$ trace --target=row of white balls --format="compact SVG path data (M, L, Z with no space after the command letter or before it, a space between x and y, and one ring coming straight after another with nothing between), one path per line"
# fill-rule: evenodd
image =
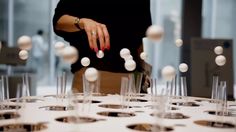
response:
M55 43L55 45L56 55L61 56L63 57L64 61L72 64L76 62L77 61L79 57L78 57L79 55L77 54L79 54L77 49L75 47L71 46L67 46L62 42L59 42ZM82 59L81 62L83 66L87 66L91 63L88 60L87 56L86 58ZM102 58L104 57L104 52L101 50L99 50L96 55L97 57L101 59Z
M215 59L215 63L219 66L224 66L226 63L226 57L222 55L224 50L222 46L216 46L214 49L215 54L218 55Z
M162 27L158 25L152 25L150 26L149 26L146 32L146 37L150 40L154 42L160 42L163 38L164 34L164 30L163 27ZM177 47L181 47L183 44L183 40L181 39L176 39L175 43Z
M124 48L120 50L120 57L124 59L125 61L125 65L124 63L125 68L127 71L131 71L135 70L136 66L136 62L133 60L133 56L131 54L129 49L125 48Z
M28 50L29 52L32 48L32 42L31 37L24 35L20 37L19 37L17 41L17 44L20 50L19 54L19 58L23 60L24 60L28 59L29 55Z
M165 66L162 70L162 75L165 80L170 81L175 77L176 73L176 71L174 67L172 66ZM98 71L94 68L88 68L85 72L85 76L87 80L91 81L95 81L97 79L98 75ZM217 65L224 65L226 61L226 58L222 55L220 55L216 57L216 61ZM125 48L120 51L120 56L124 59L129 57L130 55L130 51L127 49ZM185 63L181 63L179 66L179 71L183 73L188 71L188 65ZM135 65L137 64L133 64L129 62L129 60L126 61L130 63L130 66ZM129 67L125 65L126 69L129 70L126 68L130 68ZM140 56L142 59L141 55Z
M71 46L67 46L62 42L58 42L56 43L55 44L56 55L63 57L64 61L65 61L72 64L76 62L78 59L78 55L79 57L77 49ZM90 67L91 68L87 68L84 74L87 81L88 80L89 82L93 82L97 80L98 76L98 72L96 68ZM89 66L90 64L90 59L87 57L83 57L81 60L81 65L85 67ZM102 58L104 55L104 53L98 52L97 55L98 58Z
M55 52L57 56L62 57L64 61L70 64L72 64L76 62L78 60L79 56L78 50L75 47L71 46L67 46L62 42L56 42L54 46L55 48Z
M125 48L121 49L120 53L121 59L122 57L125 61L125 66L126 70L131 71L132 71L136 68L136 64L135 61L134 61L129 49ZM81 65L85 67L89 66L90 64L90 59L87 57L83 57L81 60ZM85 70L88 72L85 72L85 76L86 74L89 79L92 74L95 71L94 68L90 69L92 68L88 68L88 70ZM147 54L143 52L140 55L140 56L142 59L146 59L147 58ZM104 53L102 52L99 53L98 51L97 56L98 58L102 58L104 55Z
M162 70L162 76L165 80L170 81L175 77L176 73L176 71L174 67L169 65L167 66L165 66ZM179 66L179 71L183 73L188 71L188 65L185 63L181 63Z
M125 66L126 70L131 71L132 71L136 68L136 64L135 61L134 61L129 49L125 48L121 49L120 53L121 59L122 57L125 61ZM95 68L91 67L89 68L87 68L85 72L85 77L88 81L93 82L97 80L98 76L98 72ZM83 57L81 60L81 65L85 67L89 66L90 62L90 59L87 57ZM147 55L144 52L140 54L140 57L144 59L145 59ZM98 54L97 57L99 58Z
M165 66L162 70L162 74L163 78L167 80L168 81L170 81L175 77L176 73L175 68L171 66ZM91 68L87 68L85 72L85 77L89 82L93 82L97 80L98 78L98 72L96 68L90 67ZM184 63L183 63L179 65L179 70L182 72L187 72L188 70L188 65Z
M59 42L55 43L56 56L57 55L63 57L63 59L64 61L69 63L71 64L75 63L78 59L78 52L76 48L72 46L67 46L62 42ZM32 47L32 42L30 37L25 35L20 37L19 38L17 42L18 46L20 49L19 55L20 59L24 60L28 59L29 55L28 51L30 51Z
M133 71L135 69L136 65L135 61L134 61L129 49L125 48L121 49L120 53L121 59L122 57L125 61L125 66L126 70L131 71ZM87 57L83 57L81 60L81 65L85 67L89 66L90 64L90 59ZM147 54L144 52L143 52L140 54L140 58L144 60L147 59ZM104 56L104 54L101 50L100 54L98 51L97 56L99 58L100 58ZM101 55L98 55L99 54Z
M163 78L169 81L170 81L175 77L176 73L175 68L172 66L165 66L162 70L162 74ZM215 59L215 61L218 66L222 66L225 65L226 61L226 60L225 56L221 55L219 55L223 53L223 48L221 46L217 46L214 50L214 52L218 55ZM188 70L188 65L184 63L181 63L179 66L180 73L181 72L187 72Z

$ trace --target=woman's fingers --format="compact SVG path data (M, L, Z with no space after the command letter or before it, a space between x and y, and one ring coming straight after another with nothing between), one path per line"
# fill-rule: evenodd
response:
M90 48L96 52L98 52L98 47L97 40L99 40L100 46L99 48L104 51L106 49L110 50L110 38L106 25L98 23L97 22L90 19L86 19L85 17L82 22L87 35Z
M97 29L98 37L100 45L100 48L103 52L105 48L104 35L102 29L103 28L99 25L97 25Z
M102 30L104 35L105 43L105 48L109 50L110 48L110 36L106 26L107 25L101 24Z
M85 29L89 43L90 48L96 52L98 52L97 41L97 33L96 24L93 22L87 22L85 26Z
M89 43L90 49L94 50L93 42L92 38L91 29L85 27L85 29Z
M94 50L97 54L98 51L97 40L97 32L96 27L93 27L93 29L91 31L92 38L92 42L94 49Z

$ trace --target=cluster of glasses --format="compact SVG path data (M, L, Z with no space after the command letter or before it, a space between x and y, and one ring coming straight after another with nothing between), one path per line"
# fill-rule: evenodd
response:
M24 103L28 100L30 100L30 90L29 77L28 73L26 73L22 75L22 83L17 84L16 100L17 104L20 102L23 102Z
M213 77L212 90L212 94L211 98L214 103L216 103L216 109L215 113L216 117L221 118L218 120L223 121L224 116L227 116L229 114L227 110L228 110L227 107L227 88L226 81L219 81L219 77L218 75L214 75Z
M66 88L67 80L67 76L65 72L63 72L62 75L58 75L57 78L56 84L57 82L56 87L56 97L58 100L58 98L62 99L65 98L66 94Z
M73 109L72 113L73 111L74 113L72 114L76 117L83 116L89 116L90 114L91 107L92 101L92 99L94 95L99 96L101 94L100 91L100 77L99 75L97 80L91 82L86 79L85 75L82 76L83 84L83 92L82 94L78 93L74 93L71 91L68 92L68 98L69 104ZM72 122L80 122L78 117L78 120Z
M169 103L171 103L171 100L174 99L183 99L184 103L187 102L187 85L186 78L185 76L181 76L179 80L177 76L176 76L170 81L166 81L166 85L163 87L160 86L162 85L158 85L158 80L156 78L152 78L150 81L150 94L151 94L154 99L155 97L156 96L168 96ZM155 100L152 101L155 102Z
M19 118L17 118L21 116L21 119L24 118L26 113L25 113L24 109L26 105L24 104L27 102L32 98L30 98L29 81L29 76L27 73L22 75L22 82L18 84L17 85L16 95L15 97L17 98L10 99L10 95L13 96L11 95L13 94L9 94L9 76L7 75L2 75L0 78L0 111L10 110L14 110L13 112L1 113L4 114L8 114L9 116L7 117L14 119L16 119L15 120L17 124ZM11 103L11 102L15 102L16 103ZM18 132L18 129L17 130Z
M17 84L16 98L11 101L15 101L15 106L16 106L15 110L15 114L18 115L20 115L22 119L26 117L27 113L25 111L26 104L27 102L31 102L30 91L29 75L30 74L26 73L22 75L22 83ZM16 123L18 122L18 118L15 118ZM21 131L18 127L17 130L18 132L18 128L20 132Z
M172 100L175 99L181 99L182 102L183 100L183 104L184 106L186 102L187 103L188 96L187 98L187 86L186 77L184 76L180 76L179 80L176 74L170 81L166 81L165 85L163 86L159 84L158 83L158 79L154 78L153 77L150 81L150 89L151 99L153 103L153 116L155 117L156 121L155 121L157 125L154 125L152 129L152 131L164 131L164 120L163 120L167 114L173 115L172 114Z
M19 104L19 102L25 102L30 95L29 86L29 77L27 73L22 75L22 83L18 84L17 83L16 98L15 100L16 102L17 107ZM9 105L4 105L5 103L9 104L10 100L9 93L9 77L6 75L2 75L0 79L0 101L1 103L0 110L8 109Z
M9 109L5 107L9 107L5 105L4 106L4 102L9 102L9 89L8 76L1 76L0 81L0 110Z
M129 109L130 105L130 101L133 100L135 101L140 94L141 90L141 86L143 75L143 73L135 72L130 74L126 77L122 77L121 80L120 97L121 97L120 99L121 105L123 109L125 108Z

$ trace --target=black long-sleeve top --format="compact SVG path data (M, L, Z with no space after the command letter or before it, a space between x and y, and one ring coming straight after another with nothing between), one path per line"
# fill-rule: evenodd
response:
M115 72L127 72L124 67L124 60L121 58L119 53L122 48L127 48L131 50L131 54L136 62L137 63L139 62L139 56L137 50L142 43L142 39L145 35L146 29L151 25L150 4L150 0L60 0L55 10L55 14L53 20L54 30L56 34L62 37L72 45L78 49L79 53L79 60L74 64L72 64L72 72L78 71L81 67L80 60L84 57L89 57L91 61L90 66L95 67L100 70L110 71ZM90 49L88 42L87 36L84 30L76 32L67 32L56 30L55 25L62 15L68 15L75 16L81 18L87 18L92 19L107 26L110 37L110 44L111 46L109 51L105 50L105 54L104 58L100 59L96 57L96 53ZM138 70L140 70L139 64L136 65Z

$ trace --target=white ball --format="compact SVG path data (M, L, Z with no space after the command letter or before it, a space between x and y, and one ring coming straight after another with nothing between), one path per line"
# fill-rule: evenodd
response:
M130 53L130 50L126 48L124 48L120 50L120 54L121 58L125 59L125 58L129 57Z
M28 58L28 51L26 50L21 50L19 53L19 58L23 60L29 59Z
M64 43L59 41L60 42L56 42L54 46L56 50L59 50L65 48L65 44Z
M97 69L96 69L92 67L87 69L86 69L85 73L85 77L88 81L93 82L97 80L98 78L98 73Z
M175 43L177 47L181 47L183 44L183 43L182 39L176 39Z
M90 65L90 59L87 57L83 57L81 60L81 62L82 66L86 67Z
M155 42L157 42L161 41L164 35L164 30L161 26L157 25L152 25L149 27L148 28L146 32L146 34L147 38Z
M225 65L226 61L226 60L225 56L221 55L220 55L216 57L215 60L215 61L218 66L222 66Z
M31 50L32 46L32 42L30 37L25 35L20 37L19 37L17 41L18 47L22 50L29 50L27 51Z
M165 66L162 70L162 76L165 80L169 81L173 80L174 76L175 78L176 72L176 71L174 67L170 66Z
M146 52L142 52L140 55L140 57L142 60L146 60L147 58L148 57Z
M62 42L56 42L54 46L55 47L56 55L61 56L63 51L63 49L67 46Z
M133 60L129 60L125 62L125 68L127 71L131 71L135 70L136 66L136 62Z
M219 55L223 54L223 47L221 46L216 46L214 49L215 54Z
M125 59L125 61L132 60L133 60L133 56L131 55L129 55L123 59Z
M64 61L71 64L75 63L78 59L79 55L78 57L78 51L75 47L71 46L68 46L64 48L62 53L63 59Z
M188 71L188 65L185 63L181 63L179 66L179 68L180 72L184 72L183 73Z
M99 57L100 59L104 57L104 52L101 50L99 50L96 55L98 59Z

